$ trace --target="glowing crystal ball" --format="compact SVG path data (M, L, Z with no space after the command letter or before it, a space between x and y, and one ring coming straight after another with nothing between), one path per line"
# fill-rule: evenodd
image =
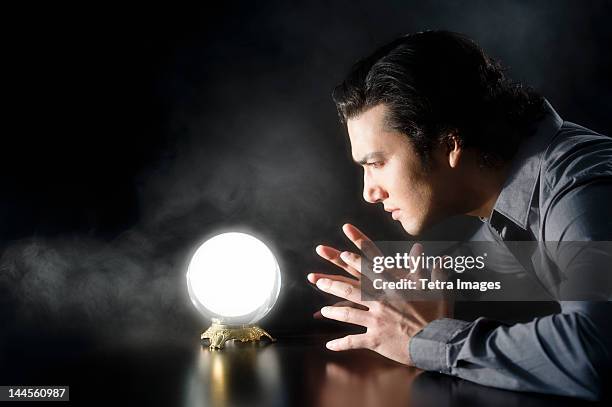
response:
M269 248L257 238L245 233L230 232L215 236L203 243L196 251L192 258L186 275L189 295L193 304L203 315L212 319L216 322L227 325L243 325L255 323L267 314L275 303L280 292L281 276L278 262Z

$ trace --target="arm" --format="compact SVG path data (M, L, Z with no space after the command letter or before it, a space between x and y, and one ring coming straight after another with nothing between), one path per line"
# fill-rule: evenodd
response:
M608 316L612 310L608 303L591 303L580 302L562 305L562 313L535 319L528 323L509 326L496 321L480 318L471 323L449 319L435 320L410 340L410 353L413 363L418 367L456 376L481 384L506 389L563 395L597 400L600 396L605 362L610 357L601 338L612 336Z
M481 318L471 323L449 319L441 319L432 322L411 339L409 347L412 361L418 367L457 376L480 384L507 389L571 396L589 399L599 399L611 367L612 327L610 320L612 313L612 302L562 302L560 313L509 326L499 322ZM577 187L566 193L552 205L548 213L546 235L548 241L612 240L612 213L607 206L612 199L612 190L609 183L594 183ZM551 253L556 260L564 264L564 270L571 269L570 260L562 249L563 245L558 245L559 249ZM590 260L573 257L572 261L582 266Z

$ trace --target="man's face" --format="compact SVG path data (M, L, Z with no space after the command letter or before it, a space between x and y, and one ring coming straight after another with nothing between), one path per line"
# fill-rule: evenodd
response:
M406 135L385 127L386 106L380 104L347 121L353 159L364 167L364 181L363 196L366 201L372 203L382 203L386 211L390 212L393 219L400 221L403 227L409 234L417 235L425 228L448 214L444 207L449 203L449 190L452 190L452 177L445 176L444 154L440 151L434 152L434 161L433 169L426 171L422 167L420 158Z

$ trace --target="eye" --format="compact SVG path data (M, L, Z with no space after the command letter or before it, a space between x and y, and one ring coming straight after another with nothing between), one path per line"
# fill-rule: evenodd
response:
M384 164L384 162L382 161L377 161L375 162L370 162L366 163L366 165L374 168L381 168Z

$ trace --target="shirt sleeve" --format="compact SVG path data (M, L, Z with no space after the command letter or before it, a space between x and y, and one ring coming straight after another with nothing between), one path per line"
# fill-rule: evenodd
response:
M484 385L506 389L569 396L592 400L600 399L610 375L612 363L612 325L609 320L612 313L612 303L608 301L589 302L585 301L562 301L560 313L534 319L527 323L509 324L481 317L473 322L445 319L434 320L410 340L409 350L414 366L455 376ZM612 240L612 213L608 206L612 199L612 187L608 181L584 185L572 189L554 204L547 215L548 236L568 241L589 240ZM551 253L562 261L563 250ZM609 274L612 270L600 270Z

